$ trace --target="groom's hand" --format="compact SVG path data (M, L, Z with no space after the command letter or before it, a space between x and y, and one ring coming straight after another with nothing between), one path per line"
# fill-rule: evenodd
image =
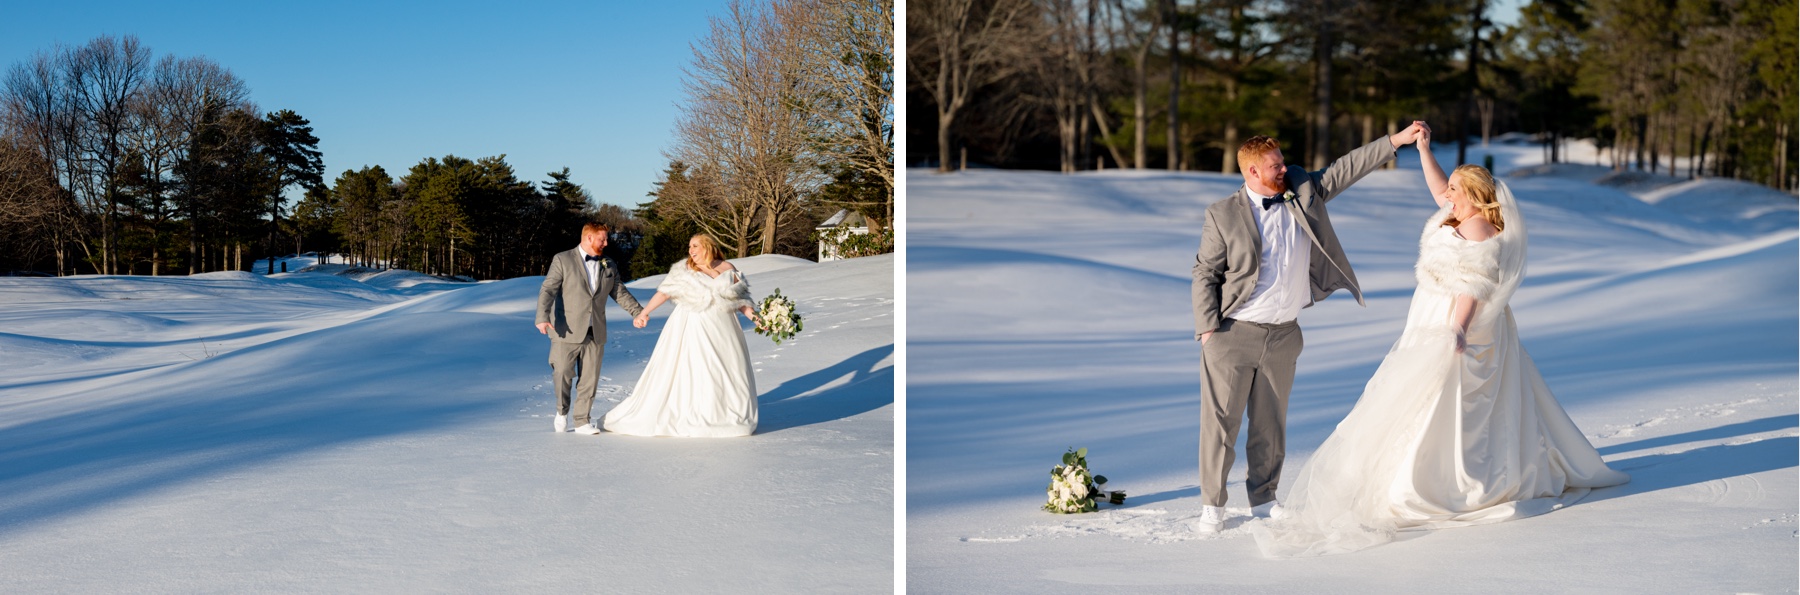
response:
M1393 146L1397 149L1404 145L1414 143L1424 131L1424 121L1414 121L1409 127L1391 136L1389 140Z
M551 328L551 324L547 322L537 323L536 327L540 332L541 334L545 334L547 335Z
M1208 331L1200 334L1200 339L1203 346L1204 347L1206 343L1210 338L1213 335L1214 331Z

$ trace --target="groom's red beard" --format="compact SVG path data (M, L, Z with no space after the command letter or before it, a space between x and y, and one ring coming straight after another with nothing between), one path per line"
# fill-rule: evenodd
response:
M1274 191L1276 196L1280 196L1288 190L1288 188L1284 177L1278 177L1267 183Z

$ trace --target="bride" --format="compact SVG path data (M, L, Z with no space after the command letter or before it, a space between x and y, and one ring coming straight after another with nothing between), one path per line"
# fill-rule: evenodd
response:
M1354 551L1392 541L1396 532L1493 523L1545 513L1582 499L1590 489L1626 483L1628 475L1609 468L1560 406L1520 343L1508 301L1523 280L1527 231L1511 191L1480 166L1463 165L1447 178L1430 153L1428 132L1416 141L1426 181L1440 208L1424 228L1416 271L1418 282L1404 329L1351 411L1305 465L1283 503L1282 515L1251 529L1264 555L1272 557L1314 556Z
M603 428L609 432L644 436L725 437L753 434L758 422L756 395L745 338L735 316L739 312L756 321L745 276L724 259L723 252L711 237L701 233L690 238L687 260L675 263L647 305L633 320L634 327L644 328L650 313L671 299L676 304L631 395L603 417Z

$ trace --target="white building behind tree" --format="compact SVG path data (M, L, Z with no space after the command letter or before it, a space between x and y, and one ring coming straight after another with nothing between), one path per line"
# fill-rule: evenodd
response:
M861 214L843 208L815 228L820 239L818 259L821 262L843 259L837 248L837 242L831 240L840 240L850 235L860 235L869 233L868 223Z

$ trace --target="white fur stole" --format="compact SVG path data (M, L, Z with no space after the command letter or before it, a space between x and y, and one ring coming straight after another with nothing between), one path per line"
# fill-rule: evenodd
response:
M1498 261L1499 243L1491 239L1479 242L1468 241L1455 235L1453 230L1445 230L1442 225L1451 210L1446 208L1431 219L1421 238L1419 259L1415 267L1416 277L1421 286L1434 286L1453 294L1469 295L1482 302L1491 301L1498 286L1499 268Z
M684 260L674 264L664 280L658 287L658 291L664 293L681 305L697 309L708 309L716 307L725 307L733 309L745 306L755 307L755 303L751 301L747 279L737 270L726 271L723 275L732 275L732 282L726 283L708 277L702 273L690 270Z

